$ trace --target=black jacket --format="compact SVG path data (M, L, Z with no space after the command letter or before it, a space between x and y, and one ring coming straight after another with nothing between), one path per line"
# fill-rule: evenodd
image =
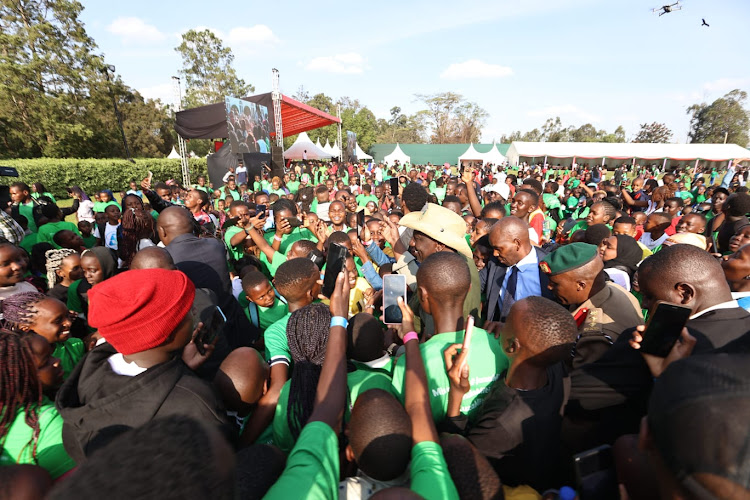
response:
M223 243L215 239L209 238L199 238L192 234L183 234L174 238L166 248L172 257L177 268L188 276L197 288L206 288L212 290L217 296L219 304L227 319L224 332L231 349L244 346L250 346L260 337L260 331L250 323L233 294L227 263L226 250Z
M641 417L645 415L653 382L653 377L641 354L628 345L634 330L630 329L622 333L609 350L596 361L579 367L571 372L572 389L563 424L563 441L573 453L589 449L604 443L611 443L622 434L638 432ZM710 311L687 322L688 331L698 340L692 354L708 353L720 348L742 336L750 329L750 313L740 308L729 308Z
M494 257L488 261L486 268L486 287L484 292L487 299L483 308L487 321L492 321L497 312L498 306L498 302L502 286L508 267L502 264ZM542 272L540 268L539 272L540 286L540 296L554 300L553 294L547 287L549 280L547 274ZM539 261L547 255L547 252L537 247L533 247Z
M117 351L110 345L105 343L91 350L77 366L57 393L56 406L63 419L63 440L66 451L77 463L81 463L94 451L129 429L138 427L154 419L171 415L185 415L210 425L216 425L226 430L228 423L223 405L210 384L195 376L181 359L175 359L153 367L134 377L118 375L111 368L107 359Z

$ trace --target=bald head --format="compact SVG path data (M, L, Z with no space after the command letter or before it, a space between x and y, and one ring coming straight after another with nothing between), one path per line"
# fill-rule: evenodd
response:
M214 379L214 384L226 406L231 411L237 411L240 416L244 416L248 414L252 407L263 395L269 373L269 367L256 350L249 347L240 347L229 354L222 363Z
M166 249L160 247L154 246L152 247L148 247L136 253L130 265L130 269L157 269L175 270L176 268L171 255Z
M183 234L189 234L193 232L193 217L189 211L181 207L170 207L163 210L159 215L157 222L157 229L161 240L166 246L174 238Z
M529 225L522 219L515 217L504 217L497 222L493 227L490 233L489 238L495 256L504 266L513 266L526 256L532 251L532 247L529 237Z
M417 274L417 284L420 289L426 290L429 295L442 304L447 305L463 304L471 283L471 276L466 258L455 252L436 252L428 257L420 264Z

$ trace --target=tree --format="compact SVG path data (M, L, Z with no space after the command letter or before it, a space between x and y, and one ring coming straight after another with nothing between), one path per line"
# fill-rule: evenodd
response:
M750 127L750 113L743 107L747 97L747 92L735 89L709 105L705 103L695 104L687 108L687 114L691 115L689 136L691 143L720 143L727 142L747 146L750 141L749 133Z
M107 78L107 64L103 57L97 54L97 45L87 34L79 18L83 8L79 2L71 0L20 0L0 3L0 128L0 157L101 157L124 156L124 149L112 102L113 95L120 108L133 155L158 155L169 150L172 144L170 119L166 109L158 102L146 101L114 75Z
M232 64L234 59L231 49L223 46L222 41L210 30L197 31L192 29L182 35L182 43L174 49L182 56L182 69L180 73L184 76L186 88L185 106L189 108L219 102L223 102L225 97L243 97L256 90L252 85L246 84L244 80L238 77Z
M408 116L402 113L400 107L396 106L390 109L391 118L389 120L379 119L377 123L378 131L377 142L384 143L417 143L424 142L424 134L426 129L424 113L418 113Z
M610 134L603 130L596 129L592 124L585 124L577 128L573 126L564 127L560 118L556 117L547 119L541 130L536 128L529 132L523 133L520 131L513 132L509 135L502 135L500 139L500 143L509 143L515 141L541 142L625 142L625 131L622 126L618 126L616 130Z
M653 122L652 124L644 123L640 125L640 130L632 142L639 143L669 143L673 134L671 130L663 123Z
M488 115L486 111L475 103L466 101L461 94L450 92L445 92L429 95L417 94L415 97L427 106L427 110L423 110L422 115L431 130L430 142L437 144L472 142L480 141L481 130Z

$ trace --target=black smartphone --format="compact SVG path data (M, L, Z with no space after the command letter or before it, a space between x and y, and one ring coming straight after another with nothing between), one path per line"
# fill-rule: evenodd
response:
M256 205L256 216L258 216L262 218L266 216L266 212L267 206L264 204L258 204L260 205Z
M577 490L580 496L581 500L613 498L618 498L619 494L618 485L611 445L603 445L596 448L579 453L574 456L574 462L577 486Z
M337 276L341 271L345 269L345 263L348 252L347 248L336 243L331 243L328 250L328 255L326 261L326 266L323 287L321 293L326 297L330 298L334 290Z
M403 319L402 313L397 300L401 296L406 303L406 276L398 274L388 274L383 276L383 300L384 324L398 324L402 323Z
M230 227L237 225L238 221L239 221L239 217L232 217L234 218L230 218L226 219L226 220L222 226L222 229L226 230Z
M399 194L399 179L396 177L394 177L389 179L391 194L396 198Z
M658 301L650 313L643 336L640 349L642 352L664 358L668 355L674 345L679 338L682 330L692 313L691 309L687 307L663 301Z
M204 344L211 344L216 338L226 322L226 318L223 312L219 306L215 306L214 310L210 317L209 321L204 321L204 324L202 328L195 337L194 340L197 349L201 355L205 354Z
M364 209L360 209L356 214L357 234L359 236L365 224L365 213Z
M293 228L301 226L303 223L296 217L285 217L285 218L291 227Z

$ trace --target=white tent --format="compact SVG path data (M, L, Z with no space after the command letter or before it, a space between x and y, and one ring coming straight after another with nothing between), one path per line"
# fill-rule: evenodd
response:
M358 160L358 161L365 160L371 160L374 158L373 157L367 154L362 150L358 144L359 143L355 143L356 156Z
M334 143L331 147L330 155L333 157L340 158L341 156L341 151L337 144Z
M323 146L322 150L331 155L332 157L333 155L333 151L330 144L328 140L326 140L326 144Z
M310 160L325 159L331 159L331 154L327 153L313 143L312 142L306 132L301 132L292 146L284 152L284 159L301 159L305 158Z
M384 163L390 166L394 164L397 159L402 166L410 161L410 157L403 152L398 143L397 143L394 149L394 151L384 157Z
M462 161L483 161L484 154L479 153L474 147L472 142L467 149L463 154L458 157L458 161L459 165Z
M315 146L324 151L323 147L320 142L320 140L318 137L316 140Z
M488 152L483 154L483 163L486 164L500 165L504 163L507 159L499 150L494 140L491 148Z
M175 150L174 145L171 151L167 157L169 159L180 159L181 157L177 151Z
M714 162L725 163L732 159L750 158L750 151L735 144L663 144L639 143L546 142L528 142L514 141L506 154L511 165L517 165L523 161L543 162L546 157L549 164L592 163L607 164L611 165L631 162L668 163Z

